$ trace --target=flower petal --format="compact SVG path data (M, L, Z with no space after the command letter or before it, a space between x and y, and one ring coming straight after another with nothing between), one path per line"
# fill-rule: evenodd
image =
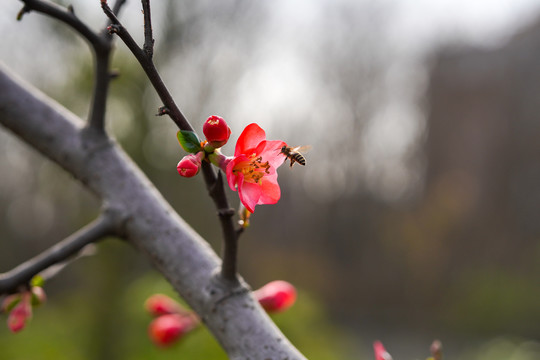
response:
M242 203L252 214L255 207L258 203L261 196L262 190L260 184L251 183L242 181L238 186L239 196Z
M260 188L261 188L261 194L257 204L273 204L277 203L280 198L281 193L280 188L277 182L277 173L275 173L275 176L268 175L263 178Z
M239 175L235 175L233 171L236 165L237 166L240 162L248 160L247 159L247 157L243 155L242 155L235 157L228 162L226 169L227 182L232 191L236 191L236 187L239 183L243 182L243 175L240 173Z
M284 163L285 157L281 152L281 148L287 145L285 142L276 140L265 140L258 145L256 150L257 154L263 158L263 162L268 161L272 168L276 169Z
M236 144L235 151L234 155L237 156L241 154L250 155L251 150L256 148L258 144L266 139L266 135L263 129L253 122L252 124L247 125L239 137Z

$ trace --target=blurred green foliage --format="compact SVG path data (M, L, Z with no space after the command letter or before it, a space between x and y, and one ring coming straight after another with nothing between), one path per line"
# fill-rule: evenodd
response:
M109 293L98 297L91 294L101 285L88 283L75 291L66 291L54 295L50 301L42 307L35 309L34 318L23 331L17 334L10 334L6 326L0 326L0 358L12 360L37 358L42 359L69 360L86 359L178 359L227 359L226 355L205 327L198 328L170 348L159 348L153 345L147 335L147 329L152 317L144 311L143 304L147 297L155 293L164 293L174 298L178 298L171 286L157 272L149 271L119 288L111 288ZM345 333L331 325L321 304L301 290L297 303L287 312L275 315L274 319L285 334L308 358L316 360L350 359L352 344ZM118 283L111 278L109 282Z

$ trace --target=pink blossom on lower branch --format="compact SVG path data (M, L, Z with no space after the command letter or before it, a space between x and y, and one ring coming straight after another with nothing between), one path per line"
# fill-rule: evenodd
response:
M154 294L147 299L144 304L145 309L153 316L158 316L167 314L171 314L175 313L184 315L189 314L189 311L176 301L168 296L163 294Z
M263 129L256 124L252 123L245 128L239 138L236 144L234 156L227 164L225 169L229 186L234 191L238 190L240 199L243 205L253 214L256 205L267 204L275 204L279 199L281 194L277 179L278 175L276 170L283 162L284 156L281 152L281 148L287 144L282 141L274 141L266 140L266 135Z
M294 304L297 296L295 287L291 284L285 281L279 280L275 280L254 291L254 296L265 310L270 313L281 312L286 310Z
M8 328L14 333L18 332L25 327L26 323L32 316L32 304L31 306L32 294L28 291L23 293L22 294L20 300L11 311L8 317L8 322L7 320Z
M383 345L380 341L375 341L373 345L375 356L375 360L392 360L392 359L391 355L387 352Z
M172 313L174 314L167 314L159 316L156 318L149 324L148 331L149 336L153 343L161 347L167 347L172 345L182 338L186 334L198 326L199 320L194 316L185 316Z

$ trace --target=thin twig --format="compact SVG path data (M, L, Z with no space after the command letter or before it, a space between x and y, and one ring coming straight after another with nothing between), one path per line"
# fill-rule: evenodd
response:
M151 17L150 6L150 0L141 0L143 9L144 21L144 35L145 41L143 46L143 50L150 60L153 56L154 41L152 33Z
M216 176L214 171L209 163L203 162L202 167L206 185L218 211L224 237L223 248L223 255L222 274L223 278L232 281L237 281L236 273L237 269L237 246L239 233L234 228L234 224L232 218L235 212L229 206L222 180ZM123 41L136 58L147 75L164 105L162 108L167 109L167 113L181 130L193 131L192 127L180 110L163 82L156 68L151 59L144 50L139 47L127 30L122 25L118 19L111 11L106 2L102 0L102 6L103 10L112 23L110 27L110 31L117 34ZM149 9L145 14L145 23L146 21L146 14L150 15ZM147 34L145 28L145 39Z
M193 131L192 127L180 110L174 101L169 91L163 82L152 61L138 45L111 10L106 2L102 2L101 4L104 12L111 21L110 32L115 33L119 36L138 61L155 89L163 104L163 105L169 109L169 115L179 128L183 130Z
M109 71L110 57L110 48L105 50L95 49L95 63L94 84L93 93L88 120L87 125L88 126L101 132L104 132L106 105L108 97L109 84L111 79Z
M122 6L125 4L126 0L117 0L114 5L113 8L113 13L116 14L117 17L119 13Z
M113 234L114 230L114 222L112 217L106 211L94 221L75 233L33 258L19 265L13 269L0 275L0 294L6 294L14 292L21 286L26 284L37 274L55 264L64 261L78 252L83 248L89 244L97 241L106 236Z
M25 4L22 10L19 12L18 19L22 18L22 15L31 11L36 11L47 15L60 21L65 23L79 33L84 38L95 47L107 46L107 43L95 32L85 24L75 15L74 11L60 6L52 2L44 0L22 0Z
M95 56L95 63L94 84L92 100L87 124L88 126L101 132L105 132L105 117L109 86L110 82L113 77L110 71L110 65L112 46L111 47L112 37L108 31L103 31L101 37L108 46L92 46ZM113 13L118 14L125 1L126 0L118 0L113 7Z
M218 172L217 178L211 165L207 162L203 162L202 167L203 173L209 194L213 200L216 206L222 229L223 236L222 249L222 263L221 274L223 278L232 281L237 281L237 262L238 242L239 234L234 227L233 217L235 213L234 209L230 207L226 195L221 172Z
M65 23L87 40L95 56L95 77L93 94L89 112L88 125L89 126L100 131L104 131L104 122L110 77L109 71L109 67L111 47L111 36L105 31L102 36L92 30L77 17L72 6L64 8L54 3L44 0L23 0L25 4L17 18L20 20L25 12L36 11L42 13ZM120 0L115 3L115 13L119 12L125 0Z

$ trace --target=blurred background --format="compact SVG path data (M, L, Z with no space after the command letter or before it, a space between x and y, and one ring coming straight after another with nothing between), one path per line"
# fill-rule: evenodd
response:
M241 237L240 274L255 288L275 279L289 280L301 290L297 305L275 319L288 337L311 359L372 359L371 343L379 338L395 359L425 359L432 339L441 339L447 359L540 359L540 17L540 3L532 0L428 1L383 0L253 1L156 1L152 8L156 64L182 110L197 130L212 113L225 117L234 132L223 152L232 154L235 141L245 125L257 121L269 137L295 145L311 144L306 167L280 168L281 200L276 206L257 206L250 229ZM215 359L226 358L205 330L197 331L171 350L155 350L146 337L147 316L141 307L145 298L155 292L174 292L133 248L113 239L99 244L97 255L79 260L45 286L51 301L37 311L29 327L16 336L0 325L0 359L131 359L166 358ZM77 230L97 215L100 203L68 175L0 127L0 272L6 271ZM112 84L107 120L108 129L179 213L219 252L221 230L201 178L187 180L177 175L175 165L184 154L176 141L174 124L165 117L155 117L160 104L141 69L119 41L112 64L121 74ZM85 43L64 25L32 12L18 22L14 19L23 4L9 0L0 14L0 31L5 35L0 58L9 68L85 119L92 87L92 58ZM75 13L98 31L106 22L97 2L74 0ZM128 1L120 17L141 45L143 28L139 1ZM229 192L231 201L238 205L237 194Z

